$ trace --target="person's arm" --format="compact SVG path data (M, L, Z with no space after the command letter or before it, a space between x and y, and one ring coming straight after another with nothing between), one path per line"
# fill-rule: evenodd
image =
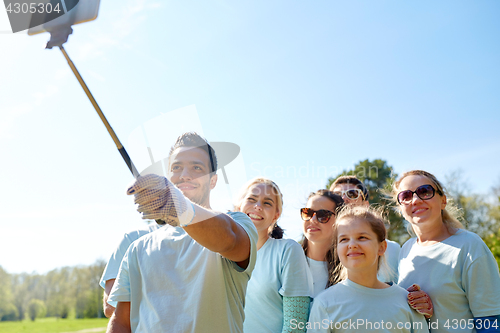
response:
M131 333L130 316L130 302L118 302L116 309L109 322L106 333Z
M211 251L219 253L224 257L235 262L242 268L246 268L249 262L251 241L248 235L241 225L236 222L228 215L214 212L194 204L195 215L192 222L183 229L198 243Z
M462 274L462 283L466 292L466 296L469 303L469 307L473 315L476 329L476 332L481 333L500 332L500 278L498 265L493 255L490 250L480 238L475 235L475 244L471 245L467 253L466 269L465 274Z
M115 281L115 279L110 279L105 282L105 287L103 295L103 307L104 313L107 318L110 318L115 310L115 307L107 303L108 298Z
M245 230L228 215L215 212L193 203L183 195L181 191L166 178L153 174L149 174L138 178L128 189L126 194L135 196L134 202L138 205L138 211L143 213L143 219L160 219L171 225L178 227L183 227L190 236L201 245L214 252L219 253L226 258L237 263L241 268L246 268L249 262L250 252L250 239Z
M298 296L294 297L283 297L283 324L282 333L306 333L306 328L307 320L309 315L310 297L306 296Z

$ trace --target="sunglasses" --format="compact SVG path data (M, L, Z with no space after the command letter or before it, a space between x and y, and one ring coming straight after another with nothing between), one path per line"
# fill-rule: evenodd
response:
M422 200L428 200L433 198L435 194L436 190L430 185L424 185L417 187L415 191L407 190L399 192L397 196L398 203L401 205L402 204L408 205L409 203L410 205L413 200L413 195L416 194ZM439 189L437 193L440 193Z
M301 217L304 221L308 221L313 218L315 214L318 221L318 222L323 223L327 223L330 219L331 217L334 213L328 210L321 209L316 211L310 208L301 208L300 213L301 211Z
M362 190L360 189L349 189L351 190L341 191L334 191L333 193L342 197L345 195L345 197L351 200L355 200L359 198L361 196L363 199L364 201L364 195Z

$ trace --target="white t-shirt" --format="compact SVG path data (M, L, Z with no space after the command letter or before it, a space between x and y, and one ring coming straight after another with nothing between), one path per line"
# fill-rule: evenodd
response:
M141 237L145 235L158 229L163 226L156 223L152 223L142 228L125 233L119 245L116 249L112 254L104 270L99 284L104 290L106 281L117 277L120 265L123 258L130 244ZM116 307L116 302L115 304L110 304Z
M386 251L384 255L388 267L384 266L381 266L378 273L378 279L383 282L392 282L397 283L398 279L398 267L399 255L401 247L397 242L391 241L386 239L387 243L387 247Z
M388 268L382 265L378 273L378 280L385 282L392 282L396 283L398 278L398 260L401 247L397 242L387 240L387 249L384 255ZM329 278L327 265L326 261L317 261L307 257L307 259L313 279L313 284L314 288L313 297L315 297L321 292L325 290Z
M249 333L281 332L283 325L283 297L305 296L312 297L312 278L308 269L303 249L296 241L289 239L277 239L269 238L257 252L257 261L247 288L245 311L244 332Z
M314 298L321 292L325 290L329 278L328 274L327 261L320 261L314 260L308 257L307 260L312 277L313 281L313 293L312 297Z
M326 332L388 332L392 333L429 332L426 321L423 316L410 308L407 302L407 296L408 292L397 285L393 285L384 289L374 289L365 287L348 280L344 280L323 292L315 299L307 326L307 332L321 333Z
M177 332L204 332L242 332L244 316L244 303L247 284L256 261L256 244L258 236L254 225L247 215L240 212L228 213L236 222L242 226L250 238L251 250L249 263L247 269L242 269L235 263L207 249L196 242L180 227L166 226L140 238L130 246L122 262L119 273L108 300L118 302L130 302L132 332L150 333Z
M473 233L460 228L456 233L443 241L429 246L422 246L417 243L415 238L408 240L403 246L400 254L399 271L399 285L405 289L415 283L419 285L423 291L429 294L434 306L434 314L431 318L431 326L432 332L475 332L469 320L475 317L491 316L500 314L500 276L498 266L492 254L480 237Z

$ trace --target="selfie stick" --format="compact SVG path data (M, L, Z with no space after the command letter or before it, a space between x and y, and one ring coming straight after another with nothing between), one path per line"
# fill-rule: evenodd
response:
M80 84L94 107L112 138L121 155L135 179L140 175L131 159L112 128L98 105L83 79L79 73L76 67L69 57L62 44L67 42L68 37L73 31L70 25L64 28L60 28L52 32L50 32L51 38L47 44L46 48L50 49L55 46L59 47ZM155 221L161 225L166 224L165 221L159 219Z
M47 44L46 48L50 49L55 46L59 47L73 72L86 94L105 126L113 140L117 148L132 174L136 178L140 175L131 159L112 128L93 96L77 69L65 50L62 44L64 44L67 40L69 35L73 31L71 26L50 32L51 38Z

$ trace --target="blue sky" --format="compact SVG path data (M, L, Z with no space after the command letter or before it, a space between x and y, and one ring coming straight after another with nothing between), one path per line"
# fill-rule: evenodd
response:
M111 124L137 165L145 163L133 131L151 125L148 139L158 144L157 156L162 154L182 128L201 131L210 141L230 141L242 147L239 157L228 167L229 187L220 180L212 199L214 209L228 209L242 182L260 174L275 180L284 191L285 209L281 222L289 237L297 239L301 232L298 211L305 203L308 192L324 186L328 177L365 159L383 158L399 173L420 167L442 178L459 168L475 193L487 193L490 187L500 183L500 93L500 22L500 3L495 0L467 1L242 1L228 0L208 1L102 0L98 20L76 26L65 47ZM0 232L0 265L9 272L44 272L61 266L93 263L98 258L107 259L124 232L144 224L125 190L132 178L110 138L59 50L43 50L49 35L27 36L26 32L11 34L6 12L0 9L0 113L0 153L2 157Z

